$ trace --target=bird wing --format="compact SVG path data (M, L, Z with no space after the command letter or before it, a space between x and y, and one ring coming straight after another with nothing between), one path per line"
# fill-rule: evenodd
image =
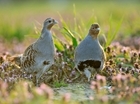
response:
M106 57L105 53L102 47L101 48L101 58L102 62L100 67L101 71L105 66L105 63Z
M104 51L102 51L102 57L104 61L106 60L106 56Z
M22 58L22 66L25 68L30 67L35 64L35 59L37 51L33 48L33 44L29 46L25 51Z
M75 64L78 64L79 61L78 58L79 53L77 51L79 47L78 46L75 50L74 59Z

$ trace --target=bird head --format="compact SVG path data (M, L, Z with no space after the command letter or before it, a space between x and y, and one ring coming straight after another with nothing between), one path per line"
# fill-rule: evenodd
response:
M95 23L93 24L92 24L90 28L89 33L92 37L97 38L98 33L99 35L100 29L99 24Z
M58 23L55 19L49 18L47 18L44 22L44 27L48 29L49 31L51 29L53 25Z

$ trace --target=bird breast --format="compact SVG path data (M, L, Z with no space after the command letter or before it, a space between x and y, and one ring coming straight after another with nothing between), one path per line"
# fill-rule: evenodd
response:
M79 44L79 45L76 50L77 53L76 58L77 59L79 59L79 61L87 59L101 60L102 56L102 49L98 41L99 40L93 40L92 38L88 38L84 40Z
M34 48L36 49L36 47L40 55L41 53L43 56L47 56L52 55L50 56L54 55L54 46L52 38L52 36L50 35L47 36L37 40L36 44L34 44Z

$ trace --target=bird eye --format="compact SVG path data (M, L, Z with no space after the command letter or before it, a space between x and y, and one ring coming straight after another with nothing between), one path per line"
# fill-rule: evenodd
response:
M50 23L51 23L51 20L47 21Z

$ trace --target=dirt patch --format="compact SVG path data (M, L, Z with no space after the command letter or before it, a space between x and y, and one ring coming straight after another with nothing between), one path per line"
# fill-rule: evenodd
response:
M86 83L80 83L82 84L76 83L71 83L73 84L68 84L68 86L66 87L54 88L55 98L53 99L57 99L57 100L62 98L66 93L69 93L71 97L71 99L80 101L85 100L87 100L91 97L89 96L93 96L95 92L94 91L90 89L90 84Z
M70 94L72 100L80 101L91 100L91 96L92 97L97 93L95 91L90 88L90 84L88 83L71 83L70 85L69 83L67 87L53 88L54 90L55 97L54 98L55 100L59 100L62 99L63 96L68 93ZM105 89L110 89L110 87L105 86L99 89L102 89L100 90Z

